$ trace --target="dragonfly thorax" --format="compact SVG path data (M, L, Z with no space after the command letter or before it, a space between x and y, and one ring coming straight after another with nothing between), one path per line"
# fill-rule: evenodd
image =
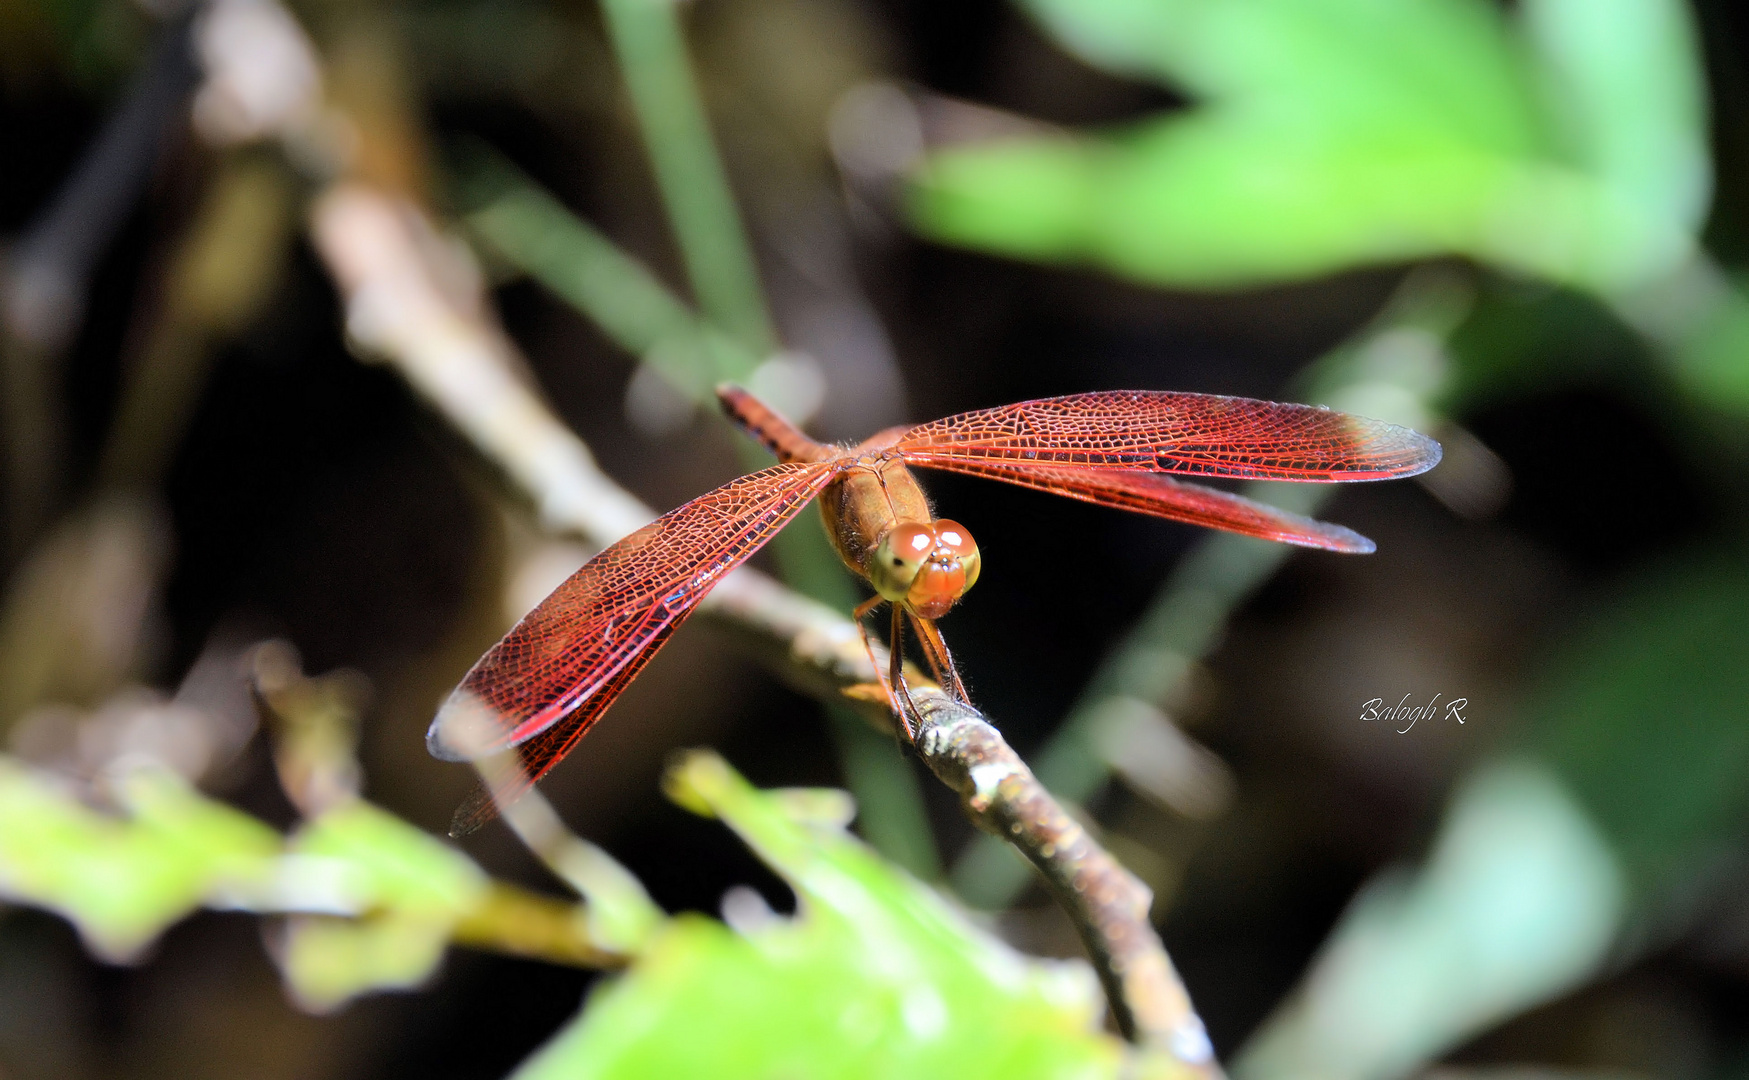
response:
M875 546L867 565L868 578L878 593L887 600L905 606L923 618L940 618L975 584L980 570L980 557L977 545L963 525L943 518L932 522L902 522L894 525Z

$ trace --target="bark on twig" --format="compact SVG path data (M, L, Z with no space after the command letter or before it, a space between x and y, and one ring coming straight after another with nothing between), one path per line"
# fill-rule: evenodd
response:
M911 689L920 724L914 746L937 777L958 792L967 813L979 827L1010 842L1034 865L1075 925L1110 1000L1118 1028L1132 1041L1160 1048L1206 1077L1221 1075L1205 1030L1149 918L1152 892L1114 858L1045 789L982 713L934 688Z

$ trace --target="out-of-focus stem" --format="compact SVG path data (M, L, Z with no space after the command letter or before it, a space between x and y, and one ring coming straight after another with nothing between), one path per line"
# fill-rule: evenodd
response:
M507 338L477 314L462 310L446 295L420 244L431 226L412 206L362 184L342 182L332 186L312 207L314 239L346 302L347 330L362 347L393 364L410 383L533 499L547 525L576 535L601 548L653 520L656 515L602 474L587 448L545 405L535 391L514 373L523 368Z
M539 791L530 791L517 801L500 807L504 820L537 857L589 904L585 922L590 942L626 954L634 954L665 917L635 876L606 852L571 832ZM482 773L491 783L495 769L516 768L509 760L488 757L482 760Z
M472 233L490 249L536 279L600 327L617 344L649 364L679 392L695 400L707 400L716 381L745 381L759 358L722 334L710 332L640 261L628 255L604 235L532 184L513 184L464 218Z
M59 479L62 433L58 361L82 322L85 294L96 265L138 197L198 78L189 43L190 18L185 15L166 24L154 53L126 91L121 108L107 122L60 189L13 247L0 274L0 424L4 424L5 557L19 555L50 514Z
M717 156L692 74L675 4L670 0L603 0L602 5L610 37L628 87L692 287L704 316L760 356L770 352L776 341L759 287L757 271L720 161Z
M632 959L629 953L606 947L589 932L587 909L494 881L477 907L453 927L450 939L458 945L573 966L596 969L622 967Z

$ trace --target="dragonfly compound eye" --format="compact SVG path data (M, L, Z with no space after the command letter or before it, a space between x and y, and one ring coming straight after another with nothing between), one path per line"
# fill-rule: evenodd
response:
M937 537L930 526L913 522L896 524L876 546L869 561L867 576L878 593L887 600L897 602L905 598L919 572L937 545Z
M968 530L962 525L949 519L940 519L934 523L937 543L931 559L955 559L965 567L966 578L962 591L968 590L977 582L981 568L981 559L978 546Z
M934 524L935 543L905 594L905 601L914 612L925 618L939 618L976 582L981 566L978 548L967 529L955 522L943 519Z

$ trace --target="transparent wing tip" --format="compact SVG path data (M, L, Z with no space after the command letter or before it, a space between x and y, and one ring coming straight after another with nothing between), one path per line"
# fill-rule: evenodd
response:
M489 789L482 785L475 788L454 812L448 833L450 838L459 839L476 831L497 817L499 812L496 800Z
M1406 477L1418 475L1436 467L1443 458L1443 449L1441 444L1429 436L1410 430L1408 433L1413 456L1413 464L1402 475Z
M1363 464L1357 479L1404 479L1424 473L1439 465L1444 451L1437 441L1410 428L1368 420L1357 432Z
M1369 538L1343 526L1322 523L1328 532L1329 537L1333 542L1326 550L1349 554L1371 554L1377 551L1377 544Z
M498 748L502 741L501 728L495 711L475 693L463 687L458 687L440 708L426 734L427 751L438 760L458 762L473 761Z
M1284 515L1301 527L1297 530L1282 529L1270 538L1293 545L1344 554L1370 554L1376 552L1377 546L1371 539L1341 525L1293 515Z

